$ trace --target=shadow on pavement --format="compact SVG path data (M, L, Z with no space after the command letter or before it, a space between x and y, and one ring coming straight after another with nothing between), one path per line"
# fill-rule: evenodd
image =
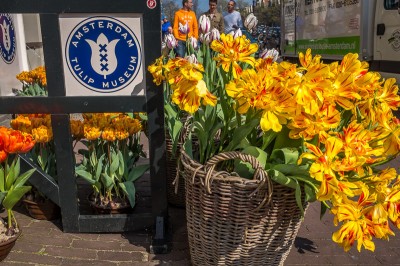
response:
M295 241L294 242L294 246L297 250L298 253L304 254L305 252L306 251L314 253L320 253L315 250L317 249L313 241L309 240L310 239L300 237L296 237Z

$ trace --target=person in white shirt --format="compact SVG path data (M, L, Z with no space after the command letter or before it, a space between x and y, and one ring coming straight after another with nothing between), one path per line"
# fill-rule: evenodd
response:
M243 27L243 24L240 13L239 12L235 10L236 4L236 2L232 0L228 2L228 4L227 8L228 8L227 12L224 16L225 33L227 34L239 28Z

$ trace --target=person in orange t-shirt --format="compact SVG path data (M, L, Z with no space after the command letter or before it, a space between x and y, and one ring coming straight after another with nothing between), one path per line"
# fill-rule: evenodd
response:
M180 57L184 57L186 50L186 42L187 38L194 37L198 40L198 26L196 16L192 10L193 4L193 0L182 0L182 9L175 12L174 18L173 33L178 42L178 44L175 50L176 55Z

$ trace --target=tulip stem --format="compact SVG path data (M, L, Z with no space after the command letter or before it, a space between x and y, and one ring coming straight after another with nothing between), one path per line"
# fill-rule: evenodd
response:
M18 227L17 222L17 220L16 220L12 210L11 209L7 209L7 224L8 222L7 228L9 229L13 227L12 225L14 220L15 228L17 228Z
M110 148L110 144L108 141L107 143L108 157L109 167L111 167L111 155Z

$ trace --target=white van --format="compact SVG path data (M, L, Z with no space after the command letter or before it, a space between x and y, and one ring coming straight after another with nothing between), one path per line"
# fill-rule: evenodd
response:
M312 48L312 55L321 54L323 61L339 60L346 54L350 52L359 54L360 59L370 62L370 69L381 73L383 77L394 77L400 80L400 13L399 0L285 0L280 3L282 8L281 39L281 46L282 56L289 60L295 60L299 52L303 52L308 48Z

